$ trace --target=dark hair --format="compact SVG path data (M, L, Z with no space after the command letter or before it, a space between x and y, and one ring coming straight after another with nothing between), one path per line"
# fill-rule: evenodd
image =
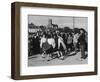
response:
M86 32L85 29L81 28L80 27L80 31L83 31L84 34Z
M46 33L42 33L44 34L41 36L45 36L46 38Z
M46 38L52 38L53 36L53 34L51 33L47 35L48 37Z
M60 32L59 34L58 32L57 36L61 36Z

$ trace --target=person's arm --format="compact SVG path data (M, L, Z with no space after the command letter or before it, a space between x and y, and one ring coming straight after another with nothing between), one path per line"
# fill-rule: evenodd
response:
M58 37L58 50L60 47L60 42Z
M40 48L42 48L42 38L40 41Z
M53 44L52 45L54 49L55 47L55 40L53 38Z
M64 50L66 50L66 46L64 42L62 41L61 40L62 47L63 45Z

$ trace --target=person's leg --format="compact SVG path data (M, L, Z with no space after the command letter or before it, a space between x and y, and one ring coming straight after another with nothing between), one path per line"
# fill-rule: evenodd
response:
M69 45L68 52L69 50L69 54L72 50L72 43L70 43Z
M42 57L43 58L45 58L46 51L43 50Z
M81 47L81 58L84 58L85 56L85 54L84 45L79 46Z
M61 54L60 59L63 60L64 60L64 56L61 50L60 52L60 56Z
M53 50L52 46L47 50L48 58L47 56L47 61L50 61L52 58L52 54Z
M57 55L59 59L60 56L60 51L57 51Z
M77 43L74 43L75 53L77 50Z

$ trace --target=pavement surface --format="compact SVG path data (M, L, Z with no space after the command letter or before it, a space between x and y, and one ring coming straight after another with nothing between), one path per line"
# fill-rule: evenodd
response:
M29 57L28 60L28 66L48 66L52 65L50 66L55 65L73 65L86 64L88 63L88 57L85 59L81 59L81 53L79 52L73 55L71 54L67 54L64 56L64 60L60 60L62 59L56 57L56 55L54 58L50 59L50 61L47 60L49 59L48 56L44 58L42 58L41 54L38 54L34 56Z

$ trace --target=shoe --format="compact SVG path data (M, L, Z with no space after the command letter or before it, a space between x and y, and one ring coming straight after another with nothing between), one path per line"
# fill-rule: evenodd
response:
M42 58L45 58L45 56L42 56Z
M60 59L63 60L64 60L64 56L61 56Z
M86 56L82 56L84 57L81 57L81 59L86 59Z

